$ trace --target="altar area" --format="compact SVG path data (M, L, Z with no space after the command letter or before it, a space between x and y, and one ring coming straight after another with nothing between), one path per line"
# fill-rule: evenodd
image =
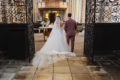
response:
M39 29L39 33L41 29L42 30L44 31L42 32L44 41L47 39L45 39L46 35L48 38L51 31L52 31L53 27L40 27Z

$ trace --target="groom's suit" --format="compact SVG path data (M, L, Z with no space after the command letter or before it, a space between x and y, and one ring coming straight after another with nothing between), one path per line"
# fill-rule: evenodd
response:
M75 31L77 27L77 26L76 22L72 19L71 18L65 22L65 26L64 27L66 34L68 44L69 44L69 40L71 40L71 52L75 51L74 50L74 46L75 36L76 32Z

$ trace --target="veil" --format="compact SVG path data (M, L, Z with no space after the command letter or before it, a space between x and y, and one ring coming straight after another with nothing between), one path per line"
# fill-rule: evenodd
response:
M52 29L60 28L60 18L58 17L56 17L56 21L54 23L54 28Z
M52 64L60 60L74 56L75 56L75 53L70 52L69 47L66 40L65 39L63 32L63 31L60 26L60 19L61 18L57 17L52 30L46 42L42 48L40 48L42 49L38 51L35 55L32 62L32 65L40 68L45 67L50 65L48 64Z
M60 24L60 18L58 17L56 17L56 20L55 20L53 28L49 36L50 38L53 34L54 36L55 31L57 30L61 31Z

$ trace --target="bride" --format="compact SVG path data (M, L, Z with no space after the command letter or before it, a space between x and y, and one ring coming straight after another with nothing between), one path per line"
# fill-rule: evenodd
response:
M54 26L49 37L47 41L44 45L41 50L36 53L32 61L32 65L36 67L39 67L40 68L49 66L49 64L52 64L58 61L66 58L71 58L69 57L75 56L75 54L71 52L70 52L68 44L67 44L64 30L60 20L60 17L57 17L55 22L54 25Z

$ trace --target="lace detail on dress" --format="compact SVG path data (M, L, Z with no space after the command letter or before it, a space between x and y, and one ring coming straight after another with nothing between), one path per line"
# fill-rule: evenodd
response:
M51 64L55 63L60 60L67 58L71 58L71 57L75 56L75 54L70 52L57 52L53 51L55 52L48 53L41 55L37 54L36 56L37 57L33 59L34 64L33 62L32 64L36 67L37 67L41 68L49 66Z

